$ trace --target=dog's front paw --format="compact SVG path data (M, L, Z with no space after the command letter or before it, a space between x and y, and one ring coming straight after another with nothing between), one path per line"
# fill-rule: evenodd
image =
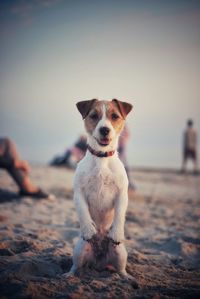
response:
M92 223L89 223L82 227L81 232L81 234L84 240L88 240L92 239L92 238L97 232L96 228L95 223L91 222Z
M124 239L124 231L121 229L117 228L113 226L110 230L108 234L108 237L114 241L114 243L121 243Z

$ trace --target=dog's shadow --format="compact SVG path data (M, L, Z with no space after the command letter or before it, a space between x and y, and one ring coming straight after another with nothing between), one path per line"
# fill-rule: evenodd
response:
M0 204L2 203L16 201L16 200L20 200L21 199L20 195L16 192L11 191L7 189L0 189Z

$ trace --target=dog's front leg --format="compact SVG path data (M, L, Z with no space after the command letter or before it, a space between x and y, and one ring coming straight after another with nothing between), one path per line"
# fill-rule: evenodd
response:
M114 209L114 217L112 225L108 235L108 237L112 239L114 242L119 243L123 241L124 239L124 229L125 217L128 201L128 197L127 192L126 190L122 190L119 195L115 202Z
M94 222L91 217L89 210L88 204L85 199L83 194L82 194L80 190L77 192L75 192L74 197L75 206L76 208L80 224L81 235L84 240L89 240L97 233L96 226Z

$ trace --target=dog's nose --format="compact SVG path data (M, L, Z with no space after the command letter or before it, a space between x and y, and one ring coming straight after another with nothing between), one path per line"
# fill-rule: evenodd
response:
M100 131L101 135L106 136L109 134L110 130L108 127L101 127L99 131Z

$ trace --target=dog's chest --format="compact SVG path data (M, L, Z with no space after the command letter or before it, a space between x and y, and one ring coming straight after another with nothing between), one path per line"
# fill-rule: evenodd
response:
M112 173L110 169L107 167L95 167L89 171L91 172L87 174L83 180L83 191L90 208L97 208L101 207L101 209L108 209L112 208L114 203L114 199L116 198L118 188L116 175Z
M113 163L111 166L108 162L108 160L105 161L105 163L101 160L91 160L86 158L80 166L79 173L79 186L81 189L90 209L92 210L105 211L111 210L113 208L115 199L118 194L119 188L119 174L117 171L113 171ZM114 165L118 164L115 160Z

